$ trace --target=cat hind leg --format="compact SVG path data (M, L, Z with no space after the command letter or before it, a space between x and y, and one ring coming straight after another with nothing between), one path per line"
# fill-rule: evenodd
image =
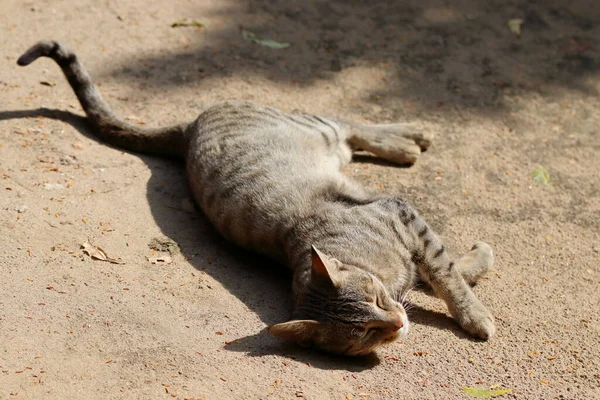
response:
M411 123L402 123L384 124L366 125L350 123L344 123L349 129L349 142L352 147L362 149L370 152L381 158L397 164L412 164L416 162L422 151L426 150L430 145L434 135L427 131L421 124Z

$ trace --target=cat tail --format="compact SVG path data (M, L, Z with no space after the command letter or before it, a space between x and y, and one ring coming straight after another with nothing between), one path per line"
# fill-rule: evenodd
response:
M74 53L63 45L54 41L40 41L30 48L17 60L17 64L25 67L40 57L48 57L53 59L62 69L67 79L74 91L98 137L109 144L128 150L136 152L184 158L188 145L189 137L186 133L189 123L160 128L143 128L125 122L117 117L102 97L86 69Z

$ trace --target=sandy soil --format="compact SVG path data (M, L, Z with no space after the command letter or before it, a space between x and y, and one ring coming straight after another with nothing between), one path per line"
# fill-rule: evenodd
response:
M600 2L588 0L530 2L522 0L332 1L241 0L171 1L1 1L0 21L0 272L0 398L95 399L203 398L208 399L468 399L462 387L514 389L505 399L600 399L600 228L600 137ZM495 248L496 268L475 290L497 318L498 335L488 342L471 341L450 318L441 301L419 290L411 296L413 328L408 337L364 359L341 358L293 347L265 335L264 326L286 320L290 307L290 278L268 262L226 244L191 205L181 163L132 154L97 143L82 117L81 109L57 66L47 59L21 70L15 59L36 40L53 38L64 42L79 53L117 113L134 122L160 125L194 118L204 107L224 99L247 99L282 108L332 115L368 122L423 121L437 134L434 144L412 168L398 168L361 156L347 173L375 191L398 194L410 201L441 234L452 253L462 253L479 239ZM152 264L148 259L162 254L147 247L154 237L171 237L182 249L169 265ZM275 50L243 40L240 29L292 44L288 49ZM79 248L87 242L104 249L109 256L123 259L124 265L92 260ZM172 28L170 24L185 17L205 22L205 28ZM534 183L532 173L540 165L548 171L551 185ZM521 38L507 28L508 19L524 18Z

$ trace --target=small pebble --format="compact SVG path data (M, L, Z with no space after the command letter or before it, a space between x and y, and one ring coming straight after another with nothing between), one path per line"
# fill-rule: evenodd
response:
M74 164L77 162L75 158L71 156L67 155L60 157L60 164L66 166Z

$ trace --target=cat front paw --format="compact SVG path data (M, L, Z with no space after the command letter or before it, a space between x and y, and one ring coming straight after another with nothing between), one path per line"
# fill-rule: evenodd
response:
M473 336L485 340L490 339L496 332L494 317L488 309L480 303L476 304L473 304L469 306L459 314L457 319L462 328Z

